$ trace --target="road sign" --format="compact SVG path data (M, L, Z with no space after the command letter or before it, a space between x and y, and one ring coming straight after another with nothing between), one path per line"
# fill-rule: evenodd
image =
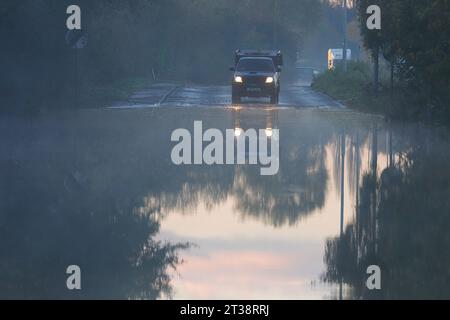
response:
M330 49L329 52L329 56L334 60L343 60L343 49ZM347 49L347 60L351 60L351 50L349 49Z
M328 52L328 68L329 70L334 69L336 60L342 60L344 59L343 54L343 49L329 49ZM347 60L351 60L351 50L349 49L346 50L347 54Z

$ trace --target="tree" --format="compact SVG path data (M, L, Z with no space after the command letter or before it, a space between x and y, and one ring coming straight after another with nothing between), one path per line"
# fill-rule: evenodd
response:
M439 108L439 110L449 112L450 86L450 0L432 0L428 1L412 0L358 0L357 5L359 16L361 33L363 37L364 45L371 52L376 66L380 52L386 58L397 71L401 83L421 104ZM366 26L367 15L366 10L368 6L375 4L381 8L382 16L382 25L381 30L369 30ZM374 81L375 89L378 82L377 69L376 67Z
M367 12L367 8L372 5L377 5L381 8L381 5L384 0L359 0L357 3L357 8L359 15L360 29L362 34L365 47L370 51L372 58L374 62L374 73L373 86L374 94L377 95L379 87L379 62L380 50L384 42L382 29L380 30L376 29L370 30L367 27L367 20L368 16Z

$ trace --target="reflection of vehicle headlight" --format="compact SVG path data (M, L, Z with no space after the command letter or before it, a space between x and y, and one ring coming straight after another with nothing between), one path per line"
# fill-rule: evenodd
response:
M240 128L235 128L235 129L234 133L236 137L239 137L241 135L242 131L242 129Z
M234 79L236 83L242 83L243 81L242 77L238 76L237 75Z
M266 136L270 138L271 136L272 138L273 132L272 128L266 128L265 131Z
M274 79L273 77L267 77L266 80L267 81L264 83L269 84L273 83Z

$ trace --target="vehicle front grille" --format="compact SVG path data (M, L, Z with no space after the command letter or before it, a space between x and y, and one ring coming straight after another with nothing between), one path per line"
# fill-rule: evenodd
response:
M248 85L261 85L265 84L266 78L267 77L255 76L246 76L244 77L243 78L243 82Z

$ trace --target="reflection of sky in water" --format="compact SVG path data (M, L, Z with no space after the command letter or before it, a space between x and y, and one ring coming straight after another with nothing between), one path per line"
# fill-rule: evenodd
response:
M179 269L173 280L176 299L293 299L315 299L337 297L338 286L325 283L320 279L325 270L324 259L324 244L326 239L339 236L340 220L340 198L339 169L334 161L336 149L331 143L325 147L325 163L327 175L331 179L327 181L325 202L322 208L314 209L306 218L302 218L293 225L286 225L275 227L255 217L248 217L237 209L235 196L231 196L211 208L207 208L201 204L190 213L186 213L184 209L170 211L163 220L159 238L168 240L189 241L198 245L182 255L186 262ZM348 174L351 165L347 158L345 172L345 224L354 218L355 195L353 181ZM369 142L360 145L360 174L367 173L369 169L370 155ZM379 173L386 167L385 154L378 153ZM352 147L348 138L348 147Z
M173 298L291 299L338 298L341 279L345 298L372 298L363 288L365 268L369 263L380 263L388 274L384 277L382 298L448 297L450 256L448 232L450 225L448 194L450 179L449 133L445 128L431 128L418 124L387 124L377 117L345 111L252 107L214 109L165 108L150 110L98 110L39 117L30 121L0 119L0 166L4 175L0 187L0 216L0 274L0 298L169 298L173 287ZM170 160L170 133L177 128L192 129L194 120L203 120L203 128L234 129L280 129L280 172L275 177L261 177L258 166L174 166ZM65 290L65 267L76 262L83 268L84 289L79 295ZM341 137L345 131L344 212L344 231L340 238ZM177 244L186 242L197 245L186 250ZM323 276L333 284L323 284ZM186 261L181 265L178 256Z

